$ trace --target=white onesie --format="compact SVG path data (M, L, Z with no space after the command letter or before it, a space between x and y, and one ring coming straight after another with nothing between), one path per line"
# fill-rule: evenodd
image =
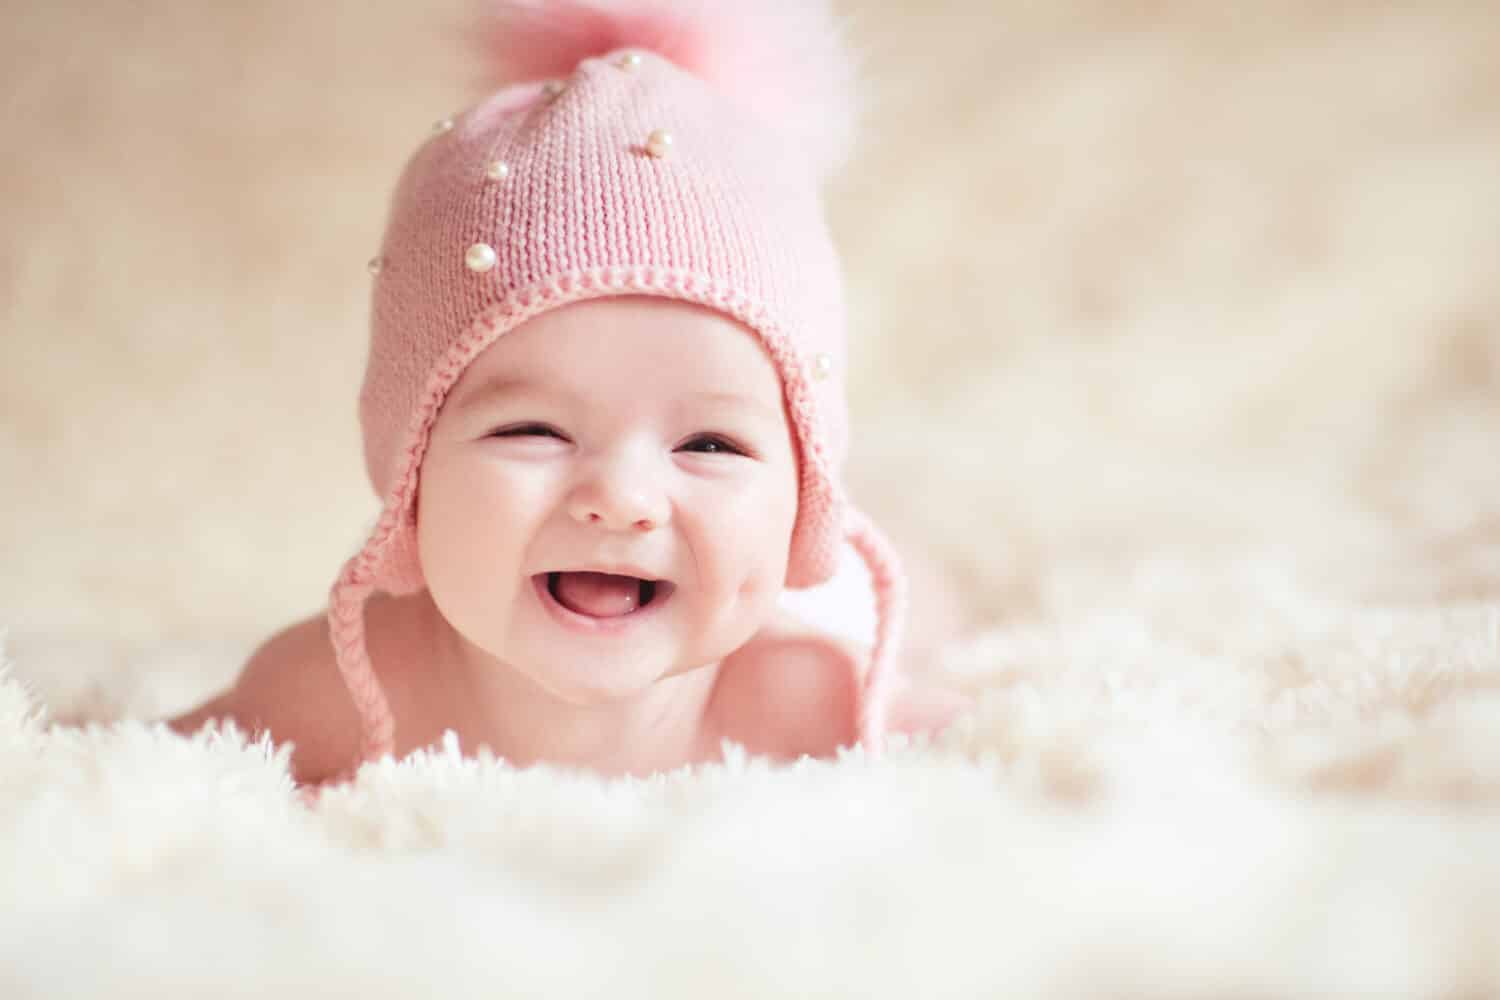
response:
M840 548L838 566L834 576L823 584L803 590L784 590L780 598L781 607L807 622L827 632L871 646L874 641L876 615L874 593L868 568L849 542L845 541Z

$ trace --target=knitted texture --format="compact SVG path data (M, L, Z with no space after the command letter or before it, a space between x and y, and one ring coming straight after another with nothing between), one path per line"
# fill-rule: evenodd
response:
M627 294L655 295L700 304L734 317L756 335L779 374L798 455L799 504L789 552L787 587L810 587L831 577L846 536L869 565L877 590L877 638L860 711L862 740L877 743L884 710L868 696L883 692L904 606L904 587L890 547L844 500L839 473L847 452L844 304L837 257L824 220L816 175L788 137L752 119L697 78L649 51L618 51L582 60L568 79L512 85L437 128L407 165L393 199L373 294L371 347L360 402L367 471L384 507L369 541L345 566L331 593L329 617L337 660L364 724L363 760L391 751L395 727L364 643L363 606L371 592L411 593L425 586L416 547L417 483L429 434L447 393L482 350L531 317L573 301ZM466 264L466 254L478 243L492 251L493 265L477 271ZM674 139L665 156L649 148L658 129Z

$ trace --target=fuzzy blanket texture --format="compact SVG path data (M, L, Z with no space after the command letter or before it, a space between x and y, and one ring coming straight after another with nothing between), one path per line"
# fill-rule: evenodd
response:
M912 669L972 693L976 707L931 743L778 767L731 749L722 765L622 782L465 756L458 745L373 767L310 809L294 794L283 755L234 731L181 739L153 722L224 685L259 638L320 607L334 573L373 519L353 413L364 348L365 272L394 172L431 123L472 98L445 26L465 3L83 4L7 5L0 43L0 121L12 152L0 162L0 628L0 996L1219 997L1500 997L1500 10L1459 0L1418 5L975 0L844 3L872 91L859 154L829 196L854 303L852 490L863 504L957 579L968 623Z

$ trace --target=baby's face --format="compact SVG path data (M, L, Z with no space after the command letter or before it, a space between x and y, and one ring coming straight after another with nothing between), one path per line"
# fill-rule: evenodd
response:
M784 580L797 504L796 460L777 373L752 332L722 314L673 300L630 297L595 300L555 309L502 336L471 364L443 403L422 465L418 501L418 539L421 562L434 604L463 640L573 704L592 704L635 694L662 677L718 661L748 640L772 614Z

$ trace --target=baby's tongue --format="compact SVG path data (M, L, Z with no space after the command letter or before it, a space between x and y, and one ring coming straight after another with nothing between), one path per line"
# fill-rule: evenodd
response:
M596 617L617 617L633 611L639 603L641 585L637 578L590 572L561 572L554 591L559 602L575 612Z

